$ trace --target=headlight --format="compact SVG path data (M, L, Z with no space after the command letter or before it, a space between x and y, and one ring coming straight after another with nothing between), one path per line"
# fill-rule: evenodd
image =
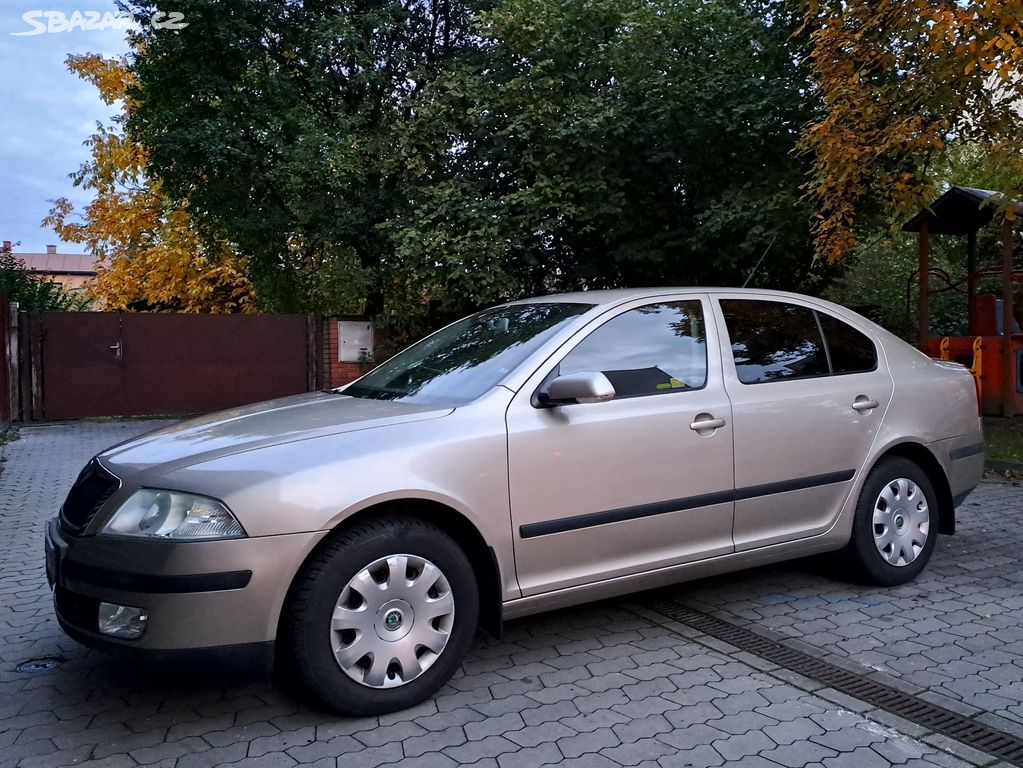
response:
M185 493L160 490L141 489L137 491L122 504L99 533L168 539L217 539L246 537L245 531L229 510L220 502L214 499Z

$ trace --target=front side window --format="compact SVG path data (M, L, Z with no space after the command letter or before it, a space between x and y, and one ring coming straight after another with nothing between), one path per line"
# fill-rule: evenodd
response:
M602 372L615 388L616 399L697 389L705 386L707 375L707 356L705 328L701 303L697 300L646 305L623 313L605 323L592 332L562 360L558 370L559 375L582 372Z
M830 373L827 354L814 311L809 308L775 301L722 299L720 303L725 318L738 378L744 385L786 379L824 376Z
M455 406L471 402L500 383L532 353L559 330L594 306L584 303L551 302L513 305L491 309L466 318L430 336L405 350L343 390L343 394L356 397L432 405Z

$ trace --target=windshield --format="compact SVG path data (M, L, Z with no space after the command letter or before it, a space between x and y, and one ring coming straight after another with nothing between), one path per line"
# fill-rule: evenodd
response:
M345 389L342 394L358 397L437 405L459 405L472 401L498 384L528 356L574 318L593 308L590 303L553 303L521 304L491 309L466 318L428 337L400 353Z

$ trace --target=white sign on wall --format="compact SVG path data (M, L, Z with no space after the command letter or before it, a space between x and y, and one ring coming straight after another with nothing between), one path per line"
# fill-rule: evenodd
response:
M374 326L372 322L362 321L338 321L338 362L364 362L372 360L374 344Z

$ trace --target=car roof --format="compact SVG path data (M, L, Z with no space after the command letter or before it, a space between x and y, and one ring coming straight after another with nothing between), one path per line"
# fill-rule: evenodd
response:
M668 286L664 287L630 288L579 291L575 292L554 294L520 299L509 304L545 303L584 303L599 306L611 306L637 299L658 297L666 294L685 293L705 293L714 294L723 293L778 298L787 297L791 298L821 300L805 295L789 292L766 289L690 286Z

